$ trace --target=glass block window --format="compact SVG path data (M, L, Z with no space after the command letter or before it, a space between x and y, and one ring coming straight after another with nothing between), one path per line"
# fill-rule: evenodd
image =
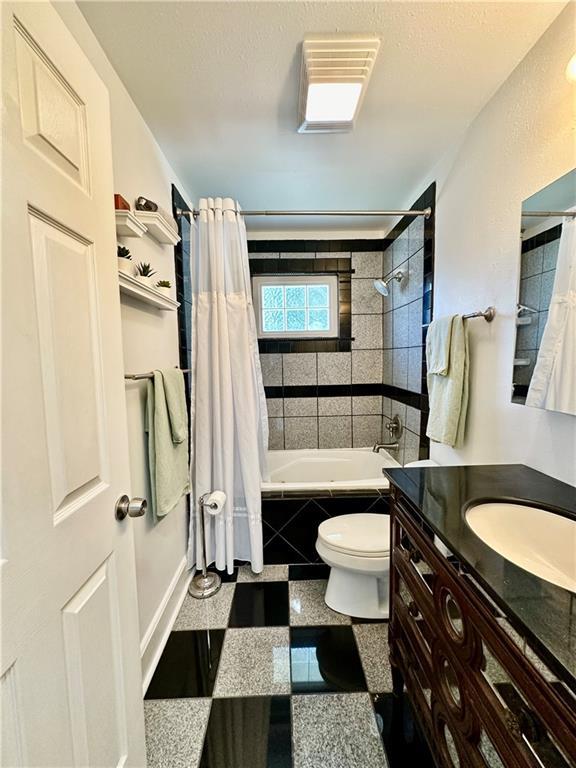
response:
M338 275L261 275L253 277L253 294L259 338L281 337L288 338L325 338L338 336Z

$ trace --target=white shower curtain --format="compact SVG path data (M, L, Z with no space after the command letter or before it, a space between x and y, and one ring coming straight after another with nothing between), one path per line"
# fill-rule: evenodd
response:
M232 573L234 559L249 561L254 572L261 572L263 565L260 480L267 475L266 460L268 439L267 412L259 359L257 333L252 301L245 224L238 205L231 198L200 199L198 218L193 228L191 252L192 312L191 432L191 513L188 558L189 568L202 561L201 541L196 523L198 500L203 494L216 490L225 491L227 498L223 511L216 516L206 514L206 541L207 563L215 562L217 568Z
M576 414L576 218L565 218L563 222L552 296L548 315L525 405L573 414Z

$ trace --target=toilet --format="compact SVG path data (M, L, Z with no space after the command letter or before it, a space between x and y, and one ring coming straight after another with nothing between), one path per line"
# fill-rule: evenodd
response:
M331 567L325 598L326 604L337 612L355 617L371 619L387 619L389 614L390 516L382 514L359 513L338 516L324 521L319 525L316 550L324 562Z

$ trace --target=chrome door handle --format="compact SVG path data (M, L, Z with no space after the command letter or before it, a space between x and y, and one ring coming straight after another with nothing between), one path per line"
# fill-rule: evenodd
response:
M127 516L134 517L139 517L145 515L147 508L147 501L144 499L139 497L135 497L131 499L126 495L122 495L117 501L115 509L115 515L117 520L124 520Z

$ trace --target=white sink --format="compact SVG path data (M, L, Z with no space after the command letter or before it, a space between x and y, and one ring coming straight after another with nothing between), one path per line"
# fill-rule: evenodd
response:
M469 508L465 514L467 523L475 534L491 548L505 558L521 568L565 589L576 592L576 521L536 507L510 503L493 502L479 504Z

